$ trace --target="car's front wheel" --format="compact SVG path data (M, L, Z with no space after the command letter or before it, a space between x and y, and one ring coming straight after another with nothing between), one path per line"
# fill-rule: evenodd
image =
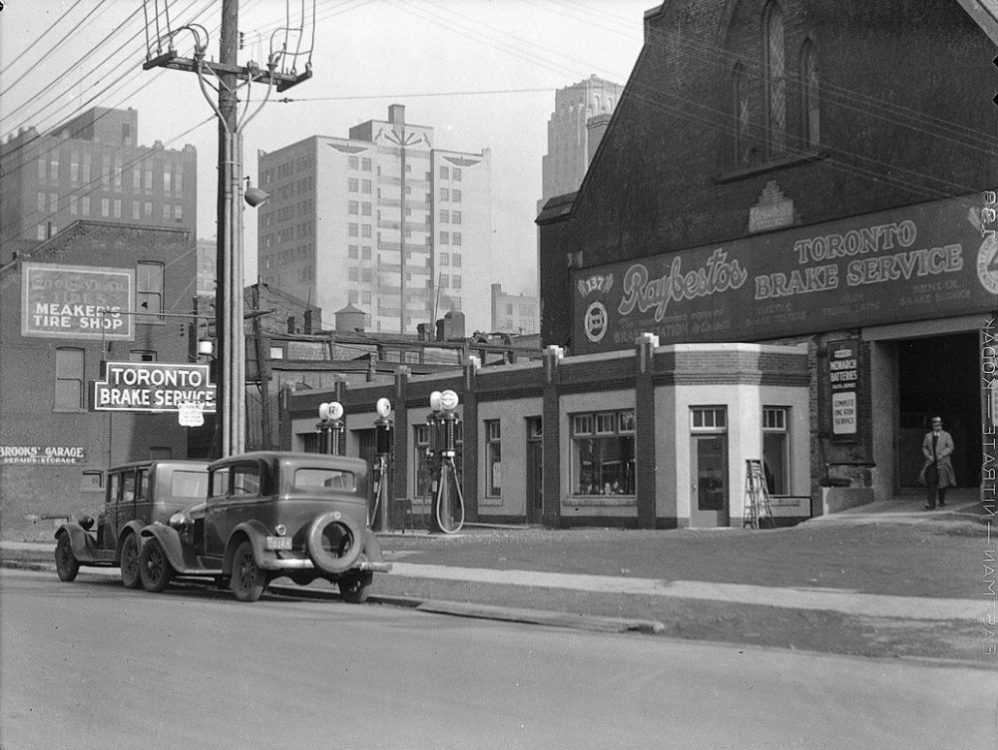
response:
M373 573L369 572L348 576L339 580L338 586L342 599L349 603L359 604L367 601L370 587L373 581Z
M247 602L257 601L262 595L267 585L267 576L266 571L260 568L257 564L252 545L249 540L244 540L237 548L233 557L230 587L238 601Z
M125 588L130 589L139 588L142 584L139 559L140 552L137 538L134 533L129 533L122 543L120 559L120 572L122 582Z
M149 592L158 593L164 591L168 586L173 575L173 569L159 540L153 537L146 541L139 557L139 568L142 585Z
M69 533L63 533L58 537L55 553L56 570L60 580L66 582L71 582L75 580L78 574L80 566L72 550L72 546Z

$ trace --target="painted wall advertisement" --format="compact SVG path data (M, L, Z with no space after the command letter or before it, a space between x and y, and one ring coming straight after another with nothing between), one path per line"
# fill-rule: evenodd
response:
M575 271L572 278L574 292L573 355L631 347L642 332L657 334L662 343L734 341L751 341L821 331L938 318L993 310L998 292L998 241L992 236L982 238L982 197L978 196L929 203L732 241L720 246L710 246Z
M828 343L828 372L832 418L832 433L834 439L845 440L855 439L858 431L859 342L855 340L834 341Z
M216 409L216 385L209 383L209 366L196 364L176 364L156 362L105 362L102 368L103 379L92 382L92 409L97 411L158 412L174 412L188 414L192 409L204 413L214 413Z
M131 269L32 263L22 264L23 271L21 332L23 336L102 340L134 340L134 316L124 313L134 310L135 298L135 273Z

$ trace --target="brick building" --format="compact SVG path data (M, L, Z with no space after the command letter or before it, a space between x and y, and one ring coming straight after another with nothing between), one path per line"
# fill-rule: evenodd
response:
M94 383L104 379L104 362L135 363L135 367L190 366L193 356L189 318L181 315L192 311L196 265L195 243L189 230L79 220L0 269L0 504L0 517L5 538L50 535L59 519L86 513L93 515L103 506L102 470L111 465L154 457L188 458L189 427L180 427L177 410L156 413L137 404L141 410L94 411Z
M807 346L811 395L806 416L783 402L762 402L764 430L808 429L811 494L829 477L884 498L915 488L922 462L920 443L930 416L941 413L957 443L957 475L961 486L978 484L982 440L981 331L998 301L997 244L983 232L998 179L994 93L995 24L984 3L893 0L876 3L815 0L672 0L646 13L644 47L579 192L549 202L540 216L541 339L582 356L632 348L637 335L649 331L666 344L736 341ZM692 414L675 424L675 441L693 440ZM729 466L729 496L738 496L740 467Z

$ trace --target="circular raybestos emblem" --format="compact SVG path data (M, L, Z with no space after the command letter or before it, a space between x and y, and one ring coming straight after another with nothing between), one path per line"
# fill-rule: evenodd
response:
M606 308L602 302L597 300L591 303L587 308L584 317L584 323L585 333L588 340L593 343L597 343L603 339L608 329L608 313Z
M979 279L983 287L992 294L998 295L998 239L992 234L983 241L978 252L977 269Z

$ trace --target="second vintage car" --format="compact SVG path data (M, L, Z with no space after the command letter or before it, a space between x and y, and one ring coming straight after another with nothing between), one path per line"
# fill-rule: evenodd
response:
M143 587L152 592L164 591L174 576L209 577L230 588L239 601L257 601L273 578L286 576L305 586L320 577L335 583L345 601L365 602L375 572L388 572L392 566L384 561L378 541L367 525L368 465L361 459L317 454L264 451L236 455L210 463L207 500L176 513L168 522L145 526L139 565Z

